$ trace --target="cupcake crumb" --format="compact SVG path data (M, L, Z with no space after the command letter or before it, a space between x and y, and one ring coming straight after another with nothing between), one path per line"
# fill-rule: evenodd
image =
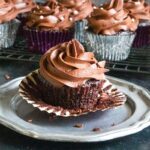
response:
M73 127L79 128L83 128L83 124L79 123L75 124Z
M115 123L114 123L110 126L115 126Z
M50 115L48 119L50 120L48 121L52 121L56 119L56 115Z
M92 131L94 132L98 132L102 130L99 128L93 128Z
M29 123L33 123L31 122L34 120L30 119L28 121Z
M6 80L10 80L11 78L9 74L5 74L4 76Z

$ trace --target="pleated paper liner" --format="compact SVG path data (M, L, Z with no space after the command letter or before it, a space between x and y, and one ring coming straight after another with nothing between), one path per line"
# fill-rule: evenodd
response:
M44 111L50 114L53 114L57 116L67 117L74 116L78 116L89 113L90 112L95 112L99 110L103 111L109 109L118 107L124 104L126 100L126 96L112 85L107 79L105 81L102 89L104 91L99 98L98 101L97 105L92 109L85 110L83 109L67 109L60 106L55 106L48 104L43 101L41 93L39 90L41 85L38 84L39 81L38 76L38 70L34 71L25 77L21 82L19 86L19 93L21 97L34 107L39 109L40 111Z

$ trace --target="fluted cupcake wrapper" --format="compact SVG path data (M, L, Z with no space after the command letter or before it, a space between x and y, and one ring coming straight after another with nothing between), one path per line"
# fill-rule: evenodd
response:
M113 35L101 35L95 34L92 32L87 30L85 33L85 38L86 42L85 44L87 48L87 50L94 52L98 60L102 60L118 61L127 59L129 55L132 44L136 34L133 32L124 32Z
M42 96L44 99L46 103L55 105L56 106L61 106L65 108L71 109L74 108L89 109L95 107L96 103L97 105L97 101L99 94L100 90L103 85L103 80L100 81L92 79L93 80L89 80L84 84L75 88L70 87L66 86L59 88L56 87L51 84L40 75L40 73L37 75L39 76L40 84L42 88L41 90ZM49 92L50 91L52 92Z
M85 41L84 36L84 31L87 25L87 20L85 19L81 20L83 21L79 21L75 22L75 33L74 38L78 40L80 43L84 44Z
M31 52L44 54L47 50L56 45L60 43L66 42L72 39L74 35L74 30L73 28L71 29L66 30L62 31L51 31L53 30L45 31L41 31L30 29L29 29L26 27L24 27L24 32L28 43L28 47Z
M121 92L119 91L106 79L102 87L101 88L103 92L102 91L100 98L99 96L98 101L94 108L88 109L68 109L61 106L55 106L51 104L47 104L43 99L42 95L40 91L42 87L39 84L38 70L36 70L25 77L21 82L19 86L19 93L21 97L34 107L39 109L41 111L47 112L47 113L56 115L57 116L67 117L74 116L78 116L89 113L90 112L94 112L99 110L103 111L109 109L118 107L124 104L126 100L126 96ZM53 91L48 91L51 92Z
M144 47L150 45L150 25L146 26L139 26L137 30L136 31L136 36L133 43L132 47L135 48L139 48Z
M0 49L5 48L11 47L14 43L16 38L17 31L20 24L20 21L16 19L15 19L11 21L6 23L0 24Z

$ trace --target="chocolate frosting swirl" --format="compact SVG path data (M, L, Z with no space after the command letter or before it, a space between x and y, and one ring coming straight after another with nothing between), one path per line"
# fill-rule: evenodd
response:
M59 5L58 4L55 0L52 0L50 1L44 5L37 5L37 6L30 14L27 19L27 24L26 22L27 27L32 28L40 29L45 30L64 30L69 28L72 27L73 23L73 21L68 17L70 17L70 13L67 8L64 8Z
M18 13L23 13L31 11L36 5L32 0L12 0L13 4L14 2L15 8L20 12Z
M95 58L93 53L91 52L85 52L84 48L78 41L73 39L69 42L64 43L56 46L52 48L44 54L41 58L40 63L40 67L39 71L41 76L56 87L61 87L65 85L74 88L79 86L83 84L88 80L92 79L101 80L105 78L104 73L104 72L108 71L104 68L105 63L104 61L100 62L98 62Z
M93 30L94 32L98 34L111 35L115 34L121 31L135 31L137 28L139 21L136 19L130 16L128 11L127 10L123 8L124 3L123 0L111 0L111 2L103 5L98 8L94 9L93 14L92 12L91 17L88 18L89 25Z
M126 0L124 4L124 6L128 11L129 9L130 14L136 18L140 20L150 20L150 5L149 5L144 1L146 0Z
M13 20L11 19L15 19L18 14L18 11L14 6L11 0L7 0L7 3L5 0L1 0L0 3L0 23L4 23Z
M67 8L68 8L71 13L71 17L76 21L78 21L86 18L90 15L93 10L92 4L91 0L59 0L59 3L63 6Z

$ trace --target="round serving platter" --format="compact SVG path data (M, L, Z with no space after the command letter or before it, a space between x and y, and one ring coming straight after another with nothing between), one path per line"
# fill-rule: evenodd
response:
M64 118L60 117L56 118L50 117L46 112L42 112L28 104L19 96L18 91L18 87L23 77L15 79L1 86L0 87L0 123L9 128L17 132L37 139L55 141L83 142L89 142L104 141L129 135L140 131L150 125L150 93L145 89L141 87L123 80L108 76L107 78L119 89L127 95L127 100L126 104L118 108L105 111L99 111L85 115L77 117L72 117Z

